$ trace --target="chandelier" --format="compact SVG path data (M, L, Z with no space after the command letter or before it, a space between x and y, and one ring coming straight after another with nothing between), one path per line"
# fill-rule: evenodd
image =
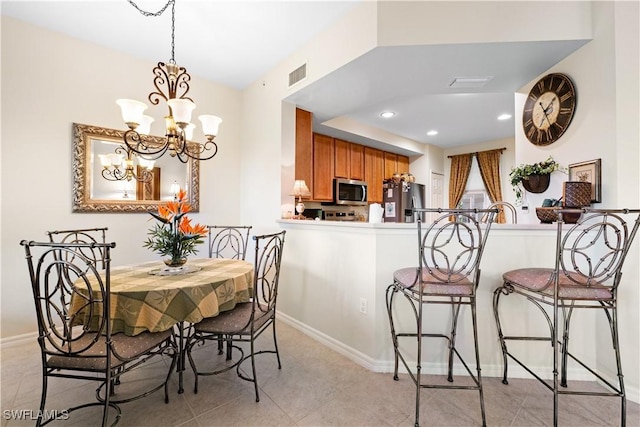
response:
M135 156L129 148L122 146L117 146L114 153L97 155L103 167L101 174L106 180L113 181L120 181L124 180L129 181L134 180L142 182L150 182L153 178L153 171L155 160L146 159L140 156ZM134 171L134 158L137 158L139 167L139 174Z
M139 8L132 0L127 1L145 16L159 16L171 5L172 18L171 31L171 60L167 63L159 62L153 70L154 77L153 82L156 90L149 94L148 99L153 105L158 105L163 99L168 106L169 114L165 118L165 137L162 143L146 141L145 135L149 134L151 123L155 120L151 117L143 114L148 106L140 101L125 99L120 99L116 101L121 108L123 120L129 129L125 132L123 139L127 148L128 158L133 154L148 160L156 160L168 152L170 156L178 158L181 162L186 163L191 159L204 160L210 159L216 155L218 148L214 140L217 134L222 119L212 115L199 115L206 141L202 144L190 141L195 125L191 123L191 115L196 106L192 99L186 96L189 90L189 82L191 77L185 68L177 65L175 61L175 0L169 0L160 11L154 13L145 11Z

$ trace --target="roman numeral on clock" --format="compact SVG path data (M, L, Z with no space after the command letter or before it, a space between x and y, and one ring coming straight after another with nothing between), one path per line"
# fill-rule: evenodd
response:
M570 92L568 92L566 93L560 97L560 101L561 103L566 101L567 100L572 97L572 93Z

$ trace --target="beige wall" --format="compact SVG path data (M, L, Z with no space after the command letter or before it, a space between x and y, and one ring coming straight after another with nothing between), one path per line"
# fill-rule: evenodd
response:
M72 122L124 129L116 99L124 96L145 101L152 89L152 69L156 63L138 60L110 50L42 29L2 16L2 34L1 189L1 329L3 338L35 331L33 307L23 250L19 245L21 239L37 240L46 239L45 230L105 226L109 227L109 238L119 244L112 253L114 264L120 264L158 259L157 255L141 247L150 224L148 214L72 214ZM193 76L190 93L197 105L195 112L215 114L224 118L218 138L219 153L215 158L201 163L200 192L202 213L193 215L194 220L205 223L226 223L237 220L240 215L240 193L236 184L240 168L241 129L240 93ZM155 106L156 131L166 112Z

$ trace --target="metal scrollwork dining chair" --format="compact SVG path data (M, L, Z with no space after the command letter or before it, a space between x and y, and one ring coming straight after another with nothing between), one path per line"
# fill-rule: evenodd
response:
M264 353L272 353L276 355L279 370L281 365L277 342L275 321L276 317L276 306L281 263L286 231L272 234L254 236L255 250L253 293L251 302L237 304L234 309L220 313L218 316L207 318L193 325L194 333L189 337L186 348L189 361L195 375L194 393L198 393L198 377L205 375L214 375L236 368L237 375L241 378L254 383L256 401L259 402L259 388L256 371L255 356ZM220 368L205 370L202 366L198 367L193 357L193 352L197 350L196 345L203 344L207 340L218 341L221 336L226 340L228 353L227 362ZM273 330L273 350L257 350L255 346L256 339L270 326ZM243 373L242 364L248 359L251 363L251 374ZM249 343L249 353L245 357L244 350L236 344L240 342ZM239 356L234 360L230 360L230 355L233 350L238 350ZM206 347L201 351L207 351Z
M400 269L394 272L393 282L386 290L386 302L395 357L394 380L398 380L399 361L401 361L416 386L415 425L419 426L420 410L420 396L422 388L467 389L479 391L482 424L486 426L486 420L479 354L476 309L476 293L480 280L480 265L484 249L497 209L486 210L474 209L413 209L417 216L418 256L418 266ZM473 385L435 384L426 384L422 372L423 338L436 338L445 339L447 344L447 381L454 383L453 371L454 355L459 360L473 381ZM456 342L460 309L464 306L469 306L471 311L476 369L475 376L456 348ZM427 313L425 307L430 304L451 306L450 328L449 333L425 332L423 322ZM403 343L417 342L415 369L410 366L409 356L404 355L402 349L407 348L400 340L410 338ZM413 313L415 324L406 331L399 331L401 323L397 317L408 312ZM478 217L483 214L488 214L487 224L479 224ZM436 218L430 223L421 221L425 213ZM396 296L402 296L412 310L407 310L407 305L396 301Z
M45 233L48 235L50 242L69 243L106 243L106 235L107 227L101 227L99 228L85 228L64 230L48 231ZM104 248L101 246L97 246L78 249L87 257L97 262L103 270L105 267L105 257Z
M494 291L493 308L504 362L503 383L507 384L508 357L514 361L532 375L553 393L553 425L558 426L559 410L559 395L586 395L620 397L620 424L624 426L626 422L626 399L620 355L620 346L618 328L618 295L622 277L622 268L640 224L640 210L614 209L565 209L558 212L562 215L583 215L574 226L566 226L560 217L557 226L554 267L542 268L528 267L505 272L503 276L503 284ZM584 361L584 355L572 354L570 347L570 327L575 316L580 321L585 319L574 315L581 309L601 310L608 323L617 372L617 382L608 380ZM519 295L539 309L549 334L533 333L526 335L507 335L504 329L514 329L512 324L507 325L501 318L501 307L514 299L502 299L511 295ZM551 344L553 355L552 379L551 383L540 376L540 369L529 367L506 347L508 341L546 342ZM577 388L569 389L568 376L568 362L569 358L593 375L607 391L588 392ZM633 215L634 223L630 228L625 218ZM603 340L598 340L598 352L602 351L600 345Z
M102 422L94 424L107 425L110 407L115 411L114 426L121 418L121 408L117 405L145 397L164 387L165 402L168 402L168 385L171 373L175 367L177 351L172 332L142 333L135 336L128 336L122 333L112 334L110 318L103 313L110 313L110 250L115 247L115 243L84 243L36 242L23 240L20 244L24 247L35 305L38 329L38 341L41 352L42 374L42 393L36 426L45 425L57 418L45 418L45 408L50 378L97 381L96 400L76 405L66 410L65 415L80 409L92 406L103 406ZM152 358L164 355L170 357L171 362L166 375L160 382L133 392L118 393L116 385L117 378L135 369ZM101 259L97 261L87 254L102 253ZM104 262L104 268L97 265Z
M249 241L249 236L252 226L226 226L212 225L207 227L209 231L208 238L209 258L245 259Z

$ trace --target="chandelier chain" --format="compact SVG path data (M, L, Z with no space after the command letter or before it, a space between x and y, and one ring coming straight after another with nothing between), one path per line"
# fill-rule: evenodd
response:
M146 11L142 9L132 0L127 0L130 4L144 16L147 17L157 17L162 15L170 4L172 6L171 37L171 63L175 63L175 0L169 0L161 9L156 12L152 12Z

